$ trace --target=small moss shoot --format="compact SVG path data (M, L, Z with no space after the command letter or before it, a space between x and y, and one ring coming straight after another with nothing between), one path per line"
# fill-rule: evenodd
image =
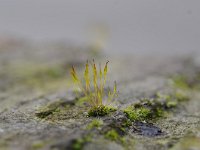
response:
M92 64L91 62L91 67L89 66L89 62L86 63L85 68L83 80L82 82L80 78L79 78L74 67L75 66L72 66L71 71L71 75L73 79L75 85L79 86L78 87L83 93L87 100L85 101L89 104L90 108L88 114L89 112L89 116L104 116L108 114L110 112L114 111L115 109L109 107L102 101L106 99L106 103L110 103L114 100L117 95L117 86L115 81L115 83L112 92L110 89L106 95L106 93L105 89L104 89L106 85L108 68L108 60L106 63L103 70L102 69L100 64L99 67L99 71L97 68L94 59Z

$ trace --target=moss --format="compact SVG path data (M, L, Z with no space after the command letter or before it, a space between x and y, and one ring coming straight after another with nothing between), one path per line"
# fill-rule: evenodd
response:
M35 114L38 118L43 119L50 121L56 122L59 121L59 122L65 120L72 118L74 119L79 117L83 117L83 112L87 111L85 109L87 108L83 107L77 106L76 107L75 102L71 101L67 101L59 100L58 101L51 103L44 107L39 109Z
M188 94L186 94L181 91L177 91L179 90L175 91L175 92L168 95L163 95L159 94L157 95L157 99L162 101L162 105L161 107L167 108L167 109L175 107L179 104L179 102L185 101L190 99L189 98L187 95Z
M113 129L109 131L105 134L105 138L109 139L110 140L115 141L119 139L120 137L118 133Z
M124 112L131 121L142 121L148 118L149 118L150 114L150 110L146 108L142 107L140 108L136 108L136 110L134 106L130 106L128 107L124 110Z
M103 121L99 119L94 119L91 123L87 125L86 129L89 130L93 129L94 128L98 128L102 126L103 125Z
M176 90L175 92L170 94L166 94L156 93L155 97L152 99L144 98L146 99L141 99L140 102L133 104L124 109L124 112L131 121L142 121L152 119L156 119L156 118L164 116L168 110L178 106L180 102L184 101L189 100L188 94L187 93L182 91L183 90Z
M129 119L127 119L121 122L121 128L119 128L125 131L125 128L131 126L132 125L132 121Z
M73 150L81 150L83 148L84 142L82 139L79 139L75 141L72 147Z
M91 107L88 113L90 117L91 116L104 116L115 110L115 109L108 106L103 105L103 102L104 98L107 98L107 102L114 100L117 96L117 86L116 82L114 82L114 86L112 92L109 88L107 92L105 89L106 82L107 80L108 66L109 61L106 62L103 68L102 69L100 64L98 68L97 69L96 64L94 58L92 63L88 63L90 62L88 60L85 65L84 76L82 80L79 77L76 70L74 66L71 67L71 71L70 72L75 86L76 86L81 90L82 94L86 97L86 101L89 105ZM93 81L92 79L93 77Z
M153 99L147 99L147 98L140 100L140 102L127 107L128 108L124 109L124 112L131 121L146 121L151 119L155 119L164 115L167 110L175 107L178 105L178 101L176 97L173 95L174 96L168 95L164 95L157 93L155 98Z
M151 114L151 118L158 118L164 116L165 112L164 109L160 108L155 108Z
M36 112L36 116L39 118L43 119L49 116L50 115L51 115L56 112L60 111L60 109L58 108L53 108L49 109L51 108L47 108L45 109L39 111L41 112Z
M91 141L92 140L90 135L86 135L88 136L85 136L81 138L73 140L72 144L70 148L70 149L75 150L82 150L84 146L86 143Z
M167 108L169 108L176 107L178 103L176 102L178 101L168 101L166 104Z
M100 105L102 106L94 107L93 107L89 110L88 115L91 116L95 117L98 116L103 116L107 115L111 112L117 111L116 110L116 108L112 107L107 107L109 106Z
M39 111L35 113L37 117L43 119L49 116L50 115L51 115L56 112L59 112L60 110L61 109L59 107L63 106L63 107L67 104L64 104L59 100L55 102L47 105L46 107L40 108L40 110Z

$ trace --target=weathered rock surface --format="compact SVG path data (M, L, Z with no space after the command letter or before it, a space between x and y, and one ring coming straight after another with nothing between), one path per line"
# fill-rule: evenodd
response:
M157 93L161 93L166 95L172 93L178 89L172 83L173 76L182 75L188 77L188 82L196 87L200 84L199 80L196 76L200 76L200 71L199 56L175 56L171 57L167 56L122 56L102 56L100 57L83 50L84 48L75 47L62 44L36 45L21 41L16 41L11 44L0 46L0 145L0 149L4 150L49 149L100 149L111 150L134 149L139 150L192 149L200 149L199 140L200 142L200 99L199 88L188 88L183 90L188 96L190 100L179 103L177 107L168 111L168 114L163 117L147 122L142 121L131 125L131 127L125 130L121 130L118 123L122 122L126 117L122 110L129 105L135 103L144 98L154 98ZM69 67L73 64L81 70L86 60L95 58L98 63L110 59L109 70L109 85L113 85L113 81L116 80L118 84L119 96L116 100L116 104L120 110L101 118L104 122L104 126L99 129L86 130L86 126L95 118L91 117L87 117L85 108L76 105L75 95L72 91L72 83L69 74ZM117 137L112 139L106 138L105 134L114 128L118 133Z

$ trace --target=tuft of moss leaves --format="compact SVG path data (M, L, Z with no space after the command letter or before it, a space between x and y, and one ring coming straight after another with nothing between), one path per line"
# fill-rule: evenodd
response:
M112 107L105 106L103 105L99 105L101 106L93 107L88 111L88 115L91 116L95 117L98 116L104 116L110 113L111 112L117 111L116 110L116 108Z
M79 88L86 98L86 102L88 103L90 107L89 112L88 111L89 116L102 116L106 115L114 110L113 108L110 108L103 103L103 99L108 98L105 100L109 103L110 103L114 100L117 95L117 86L115 81L115 83L112 91L110 90L107 92L105 89L107 78L108 67L108 63L109 61L106 62L103 69L102 69L100 64L98 69L97 67L94 60L93 61L91 64L91 68L88 61L86 62L83 77L83 81L79 78L74 67L75 66L72 66L71 71L71 75L75 85Z

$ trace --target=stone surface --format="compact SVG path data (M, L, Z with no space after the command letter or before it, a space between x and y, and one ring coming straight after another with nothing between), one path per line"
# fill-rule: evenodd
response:
M120 135L116 141L105 138L104 134L112 128L119 129L117 121L125 117L121 111L101 118L104 122L104 126L100 131L95 129L91 131L88 131L84 128L94 119L86 116L86 110L81 107L74 105L75 96L72 90L72 83L69 74L69 67L73 64L81 70L84 64L87 59L92 60L94 57L97 62L104 62L108 59L110 61L109 68L109 75L108 84L112 86L115 79L118 84L119 95L115 104L120 109L124 109L127 105L138 102L142 98L150 98L154 97L156 93L163 93L167 94L175 90L171 84L171 80L175 75L180 74L187 75L189 78L200 72L199 67L199 56L176 56L172 57L155 55L153 56L117 56L95 55L84 48L70 46L59 43L44 45L35 45L25 41L16 41L11 44L1 46L0 53L0 149L4 150L49 149L74 149L78 147L80 149L99 149L112 150L116 149L120 150L125 149L147 150L176 149L191 149L193 148L200 149L199 145L200 103L199 104L200 96L198 89L192 90L188 88L190 100L182 103L176 108L169 111L168 115L152 121L153 126L145 125L146 121L138 124L143 124L140 129L146 134L139 134L135 132L124 131L126 132ZM42 110L46 112L51 111L48 115L43 118L37 117L36 113ZM181 143L188 143L186 146ZM160 134L161 131L166 134Z

